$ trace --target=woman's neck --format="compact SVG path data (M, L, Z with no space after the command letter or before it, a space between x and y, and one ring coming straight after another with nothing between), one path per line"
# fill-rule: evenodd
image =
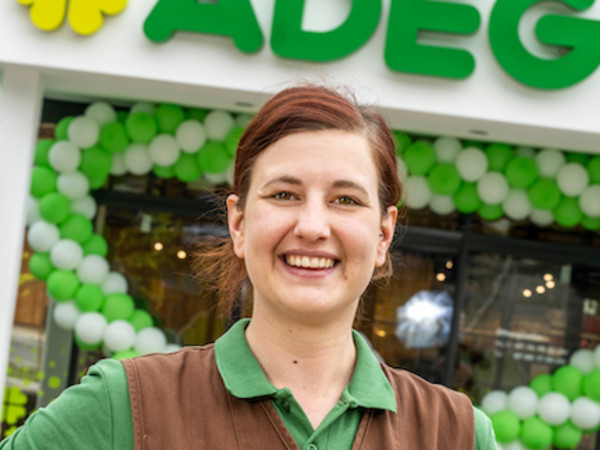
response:
M352 376L356 360L356 353L350 325L332 324L328 326L307 326L294 323L286 323L280 319L276 321L265 317L261 314L255 314L246 331L246 338L250 347L270 382L277 388L289 388L315 428L339 399L344 388L349 382Z

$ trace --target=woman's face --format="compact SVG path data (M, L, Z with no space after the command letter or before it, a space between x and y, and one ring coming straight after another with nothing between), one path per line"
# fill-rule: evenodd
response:
M375 268L383 264L394 233L396 207L391 207L383 214L378 196L378 174L368 142L364 136L337 130L299 132L289 135L272 144L257 159L253 167L249 189L243 211L237 208L238 197L233 195L228 198L229 225L236 255L245 260L246 268L254 289L254 315L265 309L277 317L287 316L296 320L324 321L344 317L352 321L360 296L368 285Z

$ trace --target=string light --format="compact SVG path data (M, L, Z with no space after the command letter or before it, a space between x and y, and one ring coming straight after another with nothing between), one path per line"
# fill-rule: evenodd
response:
M178 258L183 260L184 259L187 257L187 253L183 250L179 250L177 253L177 256Z
M555 286L556 285L554 281L552 280L550 280L545 283L545 284L548 289L553 289Z
M446 279L446 275L444 273L440 272L441 273L437 273L436 276L437 281L442 282L444 282Z
M448 260L445 265L446 268L450 270L451 269L453 268L453 262L450 260Z
M549 281L553 281L554 278L552 274L548 273L545 273L543 277L544 281L549 282Z
M543 294L546 290L544 286L540 285L538 285L535 289L538 294Z
M154 249L157 251L162 251L164 247L162 243L160 242L155 242L154 245Z
M526 298L530 298L532 295L533 294L531 290L529 289L524 289L522 293L522 295Z

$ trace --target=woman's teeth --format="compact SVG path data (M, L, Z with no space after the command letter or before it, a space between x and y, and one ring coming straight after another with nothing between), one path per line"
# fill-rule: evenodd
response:
M286 263L292 266L297 267L315 269L330 268L334 266L335 262L333 259L320 257L297 256L295 255L287 255L285 258Z

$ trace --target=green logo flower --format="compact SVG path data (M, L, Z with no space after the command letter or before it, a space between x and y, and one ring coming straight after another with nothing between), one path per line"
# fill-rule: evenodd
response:
M16 430L16 425L18 421L27 415L27 411L26 406L28 402L28 398L26 394L21 391L17 386L13 386L5 389L4 402L2 414L2 422L10 426L5 432L5 436L8 436Z

